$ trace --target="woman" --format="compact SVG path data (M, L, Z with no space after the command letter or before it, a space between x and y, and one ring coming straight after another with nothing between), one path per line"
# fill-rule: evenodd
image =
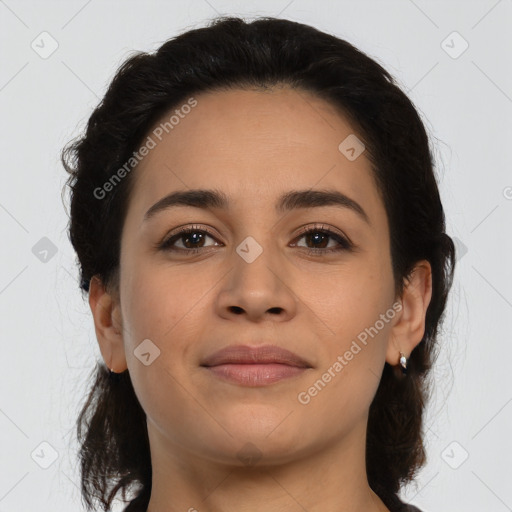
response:
M155 54L138 53L123 64L89 121L85 134L62 153L71 192L70 238L79 259L82 291L87 292L102 358L78 422L83 500L91 511L96 499L106 511L120 490L129 512L261 510L415 511L398 498L400 486L412 480L425 461L421 421L428 391L426 378L436 355L436 339L454 273L454 244L447 234L427 134L413 104L380 65L345 41L297 22L263 17L250 23L237 18L218 18L207 27L189 31L163 44Z

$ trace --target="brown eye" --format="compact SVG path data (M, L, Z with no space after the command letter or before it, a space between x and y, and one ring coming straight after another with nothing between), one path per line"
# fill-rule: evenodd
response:
M204 245L207 238L213 238L213 236L208 230L195 228L196 227L190 227L181 230L171 236L159 244L158 243L158 248L162 250L189 253L196 253L201 251L201 249L209 247ZM176 246L177 242L181 243L183 247Z
M328 229L312 227L314 228L304 229L298 239L304 238L306 242L306 246L294 245L298 247L306 247L308 254L314 255L352 249L353 245L343 236ZM335 245L331 247L327 246L334 241ZM313 247L309 247L310 243Z

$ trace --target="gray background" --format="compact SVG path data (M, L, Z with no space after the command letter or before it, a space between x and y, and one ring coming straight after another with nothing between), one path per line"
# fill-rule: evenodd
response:
M134 50L153 51L165 40L189 28L202 26L216 14L271 15L307 23L350 41L386 67L398 79L419 110L436 145L437 168L450 236L455 237L460 255L441 340L442 351L433 375L435 384L427 418L428 464L402 496L427 512L512 511L511 458L512 388L511 356L512 274L510 263L512 207L511 137L512 91L511 52L512 0L450 1L403 0L399 1L252 1L194 0L187 2L24 1L0 0L1 65L0 70L1 161L0 222L2 245L0 273L1 348L0 399L0 512L46 512L81 510L73 426L84 396L86 380L99 354L89 307L79 294L74 254L66 234L67 214L60 195L66 176L58 160L61 147L79 132L118 66Z

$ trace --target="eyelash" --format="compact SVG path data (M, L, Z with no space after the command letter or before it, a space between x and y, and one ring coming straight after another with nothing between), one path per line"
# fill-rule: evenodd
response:
M315 256L321 256L330 253L353 250L354 246L348 239L326 228L322 225L315 225L312 227L303 228L295 240L297 240L308 234L316 234L320 233L333 239L340 244L334 248L317 249L303 248L308 255ZM215 238L214 234L207 229L196 226L191 226L174 233L163 241L156 244L156 248L159 250L185 253L191 255L201 252L204 248L200 248L184 249L171 247L172 243L180 239L184 234L199 233L207 234L209 237Z

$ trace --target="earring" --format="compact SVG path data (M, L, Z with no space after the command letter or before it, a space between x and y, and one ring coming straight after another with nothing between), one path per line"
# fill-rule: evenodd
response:
M400 352L400 357L399 362L402 367L402 373L405 374L407 373L407 359L404 353L402 352Z

